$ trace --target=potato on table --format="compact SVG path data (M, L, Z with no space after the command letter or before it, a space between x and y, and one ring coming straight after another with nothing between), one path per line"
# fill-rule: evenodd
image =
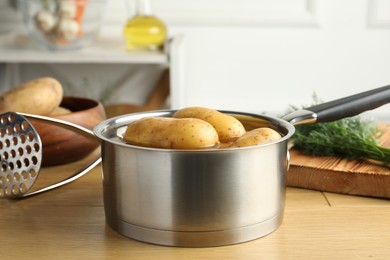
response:
M32 80L8 91L0 96L0 113L9 112L19 112L42 115L46 115L49 114L60 105L63 97L63 89L61 84L56 79L47 77Z
M230 142L243 135L246 131L244 127L241 122L232 116L222 113L216 110L211 109L202 107L189 107L177 111L173 116L175 118L197 118L205 121L209 123L214 127L218 134L220 142Z
M207 122L199 119L191 118L178 119L176 118L154 117L146 117L133 122L129 124L125 133L124 138L125 141L130 144L148 147L172 149L195 149L212 148L217 146L219 142L218 135L214 128Z
M49 116L55 116L68 114L72 112L70 109L63 107L59 106L54 109L54 110L50 112Z

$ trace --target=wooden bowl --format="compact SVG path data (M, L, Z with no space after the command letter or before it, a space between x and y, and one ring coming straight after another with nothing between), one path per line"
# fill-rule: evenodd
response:
M53 166L73 162L81 159L85 157L98 147L100 144L98 140L94 141L70 130L47 123L43 123L31 121L31 122L40 136L42 143L42 166ZM60 106L70 110L72 112L66 114L51 116L50 117L67 121L77 124L91 130L99 123L106 118L104 107L100 102L91 99L76 97L64 97Z

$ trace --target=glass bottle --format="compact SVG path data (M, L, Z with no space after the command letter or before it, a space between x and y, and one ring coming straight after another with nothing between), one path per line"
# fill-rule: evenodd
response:
M129 19L125 25L123 30L126 42L126 46L127 50L143 49L154 50L159 50L163 48L167 35L167 30L164 22L152 14L149 0L136 0L136 13L133 17Z

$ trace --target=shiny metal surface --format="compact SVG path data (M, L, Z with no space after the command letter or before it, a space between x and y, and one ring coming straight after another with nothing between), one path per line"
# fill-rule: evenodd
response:
M31 124L24 117L12 112L0 115L0 161L1 165L0 176L0 198L17 198L22 196L29 191L38 177L41 164L42 154L42 143L40 138Z
M126 144L120 138L121 129L131 122L145 116L169 116L174 112L164 111L163 112L143 113L118 117L99 124L94 130L96 136L102 140L103 184L105 212L108 224L116 230L129 237L147 242L175 246L213 246L238 243L258 238L275 230L281 222L284 208L285 174L288 163L287 141L294 131L293 126L283 120L247 114L242 114L224 111L238 117L249 129L266 125L276 129L284 135L280 141L262 146L240 148L196 150L174 150L139 147Z
M101 162L101 156L99 155L87 166L81 169L65 179L58 182L36 190L32 190L33 185L38 177L41 168L42 156L42 143L40 137L33 126L27 119L34 120L66 128L93 140L97 142L100 140L94 136L92 131L76 124L62 120L44 116L22 113L9 112L0 115L0 161L1 165L0 176L0 198L20 198L27 197L45 192L60 187L73 181L81 177L90 171L94 167Z
M317 115L316 113L309 110L308 110L302 109L304 110L298 110L288 114L283 117L283 119L290 123L294 125L305 124L315 123L317 120Z

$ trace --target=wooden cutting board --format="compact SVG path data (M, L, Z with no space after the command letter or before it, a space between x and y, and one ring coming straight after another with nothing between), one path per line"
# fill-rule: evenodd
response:
M287 186L303 188L344 194L386 198L390 198L390 166L382 166L361 160L351 160L335 157L317 157L305 155L294 149L290 150L291 159L290 168L287 174ZM385 130L381 140L381 146L390 147L390 125L380 125Z

